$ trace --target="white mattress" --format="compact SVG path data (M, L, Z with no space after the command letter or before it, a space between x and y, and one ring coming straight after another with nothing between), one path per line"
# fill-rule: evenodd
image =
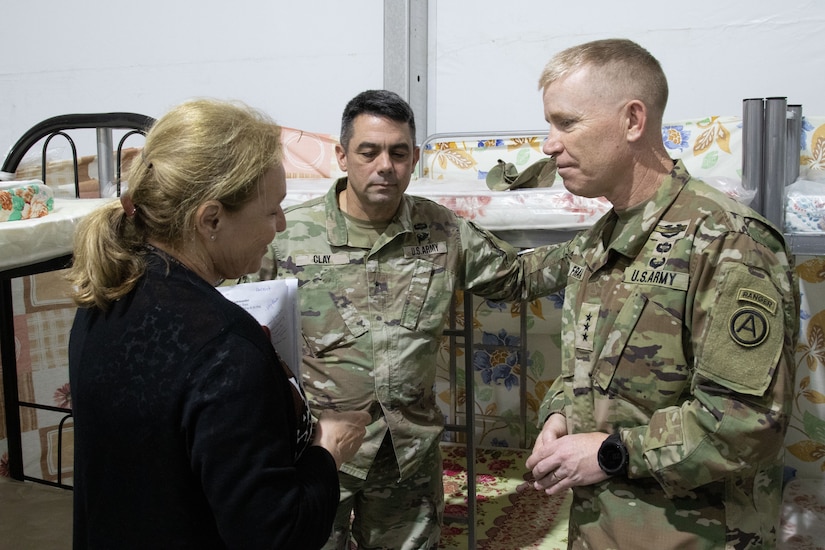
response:
M4 222L0 226L0 270L4 270L29 265L61 256L71 252L74 232L77 222L89 212L113 199L61 199L55 198L53 211L41 218Z
M407 190L409 194L430 198L483 227L511 238L527 231L534 237L536 233L552 231L573 231L589 227L611 207L605 199L590 199L572 195L558 182L551 188L518 189L509 191L492 191L480 180L433 180L421 178L412 180ZM74 229L78 221L87 213L113 199L67 199L55 198L53 211L43 218L0 223L0 270L15 268L54 258L71 252ZM333 182L332 178L318 179L288 179L285 206L290 206L325 194ZM811 208L793 208L802 199L789 195L788 220L796 220L794 212L805 213L807 225L812 231ZM729 182L708 182L716 185L740 200L751 198L742 196L735 184L728 190ZM799 230L801 223L789 224L788 230ZM523 246L516 237L512 242L518 246ZM811 200L821 200L816 197L807 197Z
M465 218L473 221L485 228L494 231L527 230L574 230L588 228L611 207L605 199L587 199L570 194L561 184L548 188L519 189L511 191L491 191L484 181L462 180L449 181L441 180L435 181L422 178L412 181L407 190L408 194L426 197L449 208ZM293 205L326 193L334 180L314 180L289 180L287 184L287 196L285 206Z

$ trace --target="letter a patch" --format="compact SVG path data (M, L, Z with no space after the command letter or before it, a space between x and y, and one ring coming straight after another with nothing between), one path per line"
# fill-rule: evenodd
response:
M732 313L729 320L729 332L732 338L739 344L746 347L754 347L760 345L767 339L769 332L769 323L762 311L752 307L742 307Z

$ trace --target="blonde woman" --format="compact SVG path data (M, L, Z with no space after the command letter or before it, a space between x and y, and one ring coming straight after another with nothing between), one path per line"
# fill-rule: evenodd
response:
M316 548L328 538L339 496L337 468L352 456L364 437L367 413L323 418L314 427L301 386L292 378L255 319L217 292L214 285L258 269L269 242L286 227L281 204L286 192L279 127L262 114L241 104L197 99L172 109L148 130L142 157L130 167L128 194L88 216L77 229L74 264L69 274L79 308L70 336L69 361L75 428L74 548Z

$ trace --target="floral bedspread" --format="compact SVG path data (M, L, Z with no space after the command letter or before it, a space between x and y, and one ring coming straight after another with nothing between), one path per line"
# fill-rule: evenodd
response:
M41 181L33 180L31 181L12 181L0 185L0 222L6 222L40 218L47 215L53 208L54 191Z

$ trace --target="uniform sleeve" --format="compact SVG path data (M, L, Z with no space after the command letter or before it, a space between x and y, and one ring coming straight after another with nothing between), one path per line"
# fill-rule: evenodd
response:
M458 217L462 248L464 255L463 287L474 294L498 301L512 301L518 299L518 286L520 279L518 252L514 247L470 221Z
M568 404L564 390L564 385L562 377L558 376L553 382L544 397L540 406L538 414L537 423L538 428L541 429L548 418L553 414L560 414L565 415L566 407Z
M462 230L462 240L467 258L465 272L465 288L474 294L498 301L513 301L530 300L550 294L564 288L566 281L566 245L551 245L541 247L520 253L509 244L471 222L463 219Z
M780 239L773 247L763 245L744 232L724 234L713 240L703 252L695 257L690 287L687 295L685 347L691 369L690 396L679 405L655 411L647 425L622 430L623 439L629 450L631 461L628 473L631 478L653 476L659 481L669 497L683 495L691 489L734 474L780 462L791 405L794 376L793 353L798 330L799 296L795 275Z
M519 257L521 272L521 300L527 301L548 295L563 289L567 286L568 276L570 269L569 253L570 247L574 246L574 240L566 243L542 246L522 253ZM538 427L541 428L548 417L555 413L564 414L569 402L564 391L564 385L562 377L557 377L543 398L538 415Z
M193 472L198 476L216 519L222 537L229 548L318 548L328 539L338 502L339 490L337 471L332 456L322 447L310 446L296 462L294 455L296 434L295 422L291 420L292 395L286 380L266 354L237 334L229 333L226 339L200 352L202 363L184 408L182 428L186 433Z
M565 288L567 284L571 263L569 259L571 247L575 246L575 240L559 244L542 246L522 253L519 257L522 274L522 300L531 300L557 292Z

